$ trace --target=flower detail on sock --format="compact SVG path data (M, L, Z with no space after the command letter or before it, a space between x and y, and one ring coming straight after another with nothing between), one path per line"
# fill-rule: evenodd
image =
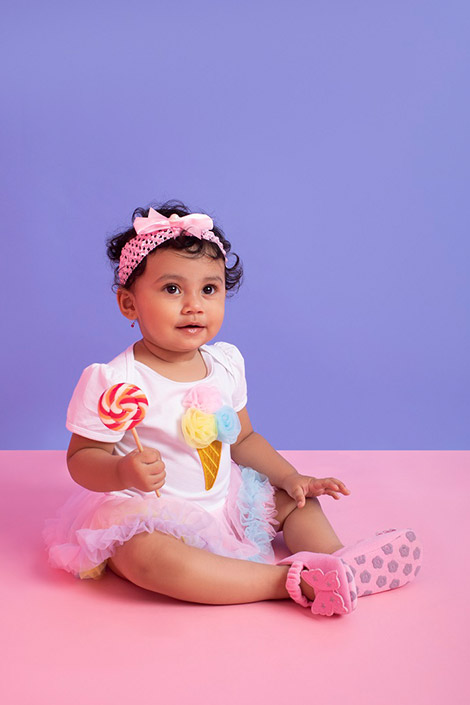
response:
M369 594L401 587L414 579L421 565L423 550L418 538L412 529L393 529L393 530L378 532L375 536L360 541L350 546L344 547L335 553L349 564L351 571L355 573L357 592L359 597Z
M301 577L315 590L315 598L311 606L312 613L327 616L331 616L334 614L346 614L348 610L341 595L337 591L340 587L340 581L336 570L330 571L325 574L321 569L315 569L302 571Z

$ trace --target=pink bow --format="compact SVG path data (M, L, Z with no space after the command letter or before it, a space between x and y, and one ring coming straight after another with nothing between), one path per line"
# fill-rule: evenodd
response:
M307 571L303 571L301 575L304 580L315 589L315 598L311 607L312 613L328 616L334 614L346 614L348 610L345 605L343 598L337 591L340 587L340 581L336 570L330 571L325 574L320 568Z
M148 217L137 217L134 221L133 225L135 230L138 235L146 235L155 233L161 230L175 229L187 231L200 238L202 233L211 230L213 226L213 222L211 218L204 214L189 214L181 217L176 214L172 214L169 219L150 207Z

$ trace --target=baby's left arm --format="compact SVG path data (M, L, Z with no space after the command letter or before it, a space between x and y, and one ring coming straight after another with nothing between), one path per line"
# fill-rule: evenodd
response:
M343 483L335 478L318 478L302 475L270 445L265 438L253 430L246 407L237 413L241 424L241 430L236 443L231 446L231 457L238 464L250 467L267 476L273 486L284 490L296 501L299 508L304 506L306 497L314 497L326 494L338 500L341 494L349 496L350 492Z

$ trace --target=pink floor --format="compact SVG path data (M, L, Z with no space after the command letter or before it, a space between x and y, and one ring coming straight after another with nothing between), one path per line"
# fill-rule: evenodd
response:
M322 503L343 541L353 541L383 528L412 526L421 537L425 550L424 566L416 582L399 590L360 599L358 608L351 616L328 619L315 616L288 600L236 606L201 606L177 602L139 589L109 573L102 581L80 581L47 565L40 532L44 521L65 498L73 485L66 472L63 452L0 452L2 594L0 699L5 705L147 703L175 704L220 702L226 705L260 703L320 703L437 704L470 702L469 671L470 602L469 598L470 452L283 452L300 470L321 476L337 475L352 489L352 495L337 502L327 497ZM278 553L285 551L282 542L276 538Z

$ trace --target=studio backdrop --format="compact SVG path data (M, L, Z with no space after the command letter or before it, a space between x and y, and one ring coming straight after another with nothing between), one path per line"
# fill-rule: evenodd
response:
M156 2L152 0L66 3L17 1L2 8L1 63L4 104L1 115L2 191L2 281L3 285L1 447L5 449L63 449L70 438L64 426L67 403L83 368L92 362L107 362L138 338L117 308L105 251L105 238L130 225L133 210L173 198L212 216L244 263L245 277L239 293L227 301L226 319L217 339L237 344L245 358L248 383L248 409L254 427L278 449L460 449L469 448L469 320L470 8L468 2L225 0Z

